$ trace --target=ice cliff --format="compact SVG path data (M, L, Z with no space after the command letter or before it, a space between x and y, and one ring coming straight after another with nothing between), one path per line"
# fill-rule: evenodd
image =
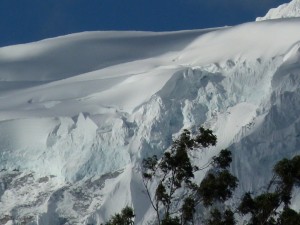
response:
M292 0L291 2L280 5L279 7L270 9L268 13L263 17L259 17L255 20L257 21L260 21L265 20L272 19L289 18L300 17L300 1L298 0Z
M229 147L234 155L232 170L240 179L240 187L235 196L242 191L258 191L271 176L271 168L277 160L300 153L300 28L300 18L249 23L229 28L160 33L144 32L89 32L70 35L28 44L0 48L0 224L56 225L65 224L99 224L128 204L136 208L136 224L145 224L153 219L154 215L141 183L140 164L143 158L155 154L159 155L171 145L172 141L184 128L193 129L202 124L212 129L218 135L218 145L208 151L200 151L196 159L203 165L222 148ZM300 210L299 197L296 190L292 206ZM197 174L198 182L204 176L204 172Z

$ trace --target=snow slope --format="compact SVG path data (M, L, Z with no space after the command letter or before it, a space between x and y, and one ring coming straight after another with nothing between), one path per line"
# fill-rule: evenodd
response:
M267 14L263 17L259 17L255 20L257 21L260 21L272 19L287 18L300 17L300 1L298 0L292 0L291 2L284 4L280 5L279 7L270 9Z
M0 166L0 224L56 225L61 224L98 224L128 204L135 207L137 224L145 224L153 219L154 215L141 183L140 163L143 158L155 154L159 155L171 145L172 141L184 128L195 129L200 123L214 130L218 137L218 146L198 154L199 165L204 164L222 148L229 147L234 151L233 172L239 176L241 187L238 191L259 190L270 176L270 169L277 160L299 153L300 73L300 18L249 23L229 28L161 33L143 32L96 32L75 34L23 45L11 46L0 49ZM197 175L198 182L204 176L204 172Z

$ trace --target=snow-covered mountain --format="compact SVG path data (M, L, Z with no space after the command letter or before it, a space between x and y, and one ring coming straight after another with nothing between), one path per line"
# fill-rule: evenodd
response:
M270 9L268 13L263 17L259 17L255 20L257 21L259 21L271 19L287 18L300 17L300 0L292 0L291 2L284 4L280 5L279 7Z
M228 147L234 152L233 172L240 178L240 191L259 190L271 176L271 168L277 160L300 153L300 28L300 18L284 20L273 20L243 24L235 27L203 30L159 33L145 32L89 32L70 35L28 44L0 48L0 197L0 224L56 225L65 224L98 224L128 204L135 208L137 224L145 224L155 218L141 182L140 163L143 158L155 154L159 155L171 145L172 141L184 128L194 129L202 124L214 130L218 137L218 145L208 151L201 151L197 157L200 165L205 163L222 148ZM300 197L296 190L292 207L300 209ZM204 176L205 170L197 175L198 182Z

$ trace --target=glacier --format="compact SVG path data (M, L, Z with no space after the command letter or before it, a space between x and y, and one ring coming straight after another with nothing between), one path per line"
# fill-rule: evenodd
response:
M300 1L298 0L292 0L291 2L283 4L275 8L270 9L266 15L265 16L256 18L256 21L260 21L273 19L288 18L300 17Z
M194 130L201 124L213 130L218 138L217 146L205 151L199 151L195 157L200 165L204 165L223 148L230 148L234 155L232 171L240 179L239 188L235 194L235 199L244 191L259 192L270 178L274 163L284 157L290 157L300 153L300 88L300 18L290 18L247 23L236 26L201 30L172 32L88 32L69 35L26 44L0 48L0 224L9 225L19 224L42 225L100 224L128 204L135 208L136 224L147 224L154 220L155 216L144 190L141 180L140 168L142 159L154 154L161 155L184 128ZM300 210L299 190L294 190L293 208ZM197 173L196 180L201 181L207 170Z

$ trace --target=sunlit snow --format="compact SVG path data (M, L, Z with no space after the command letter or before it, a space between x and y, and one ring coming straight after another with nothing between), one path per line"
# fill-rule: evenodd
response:
M218 146L207 151L200 150L197 159L200 165L207 163L213 155L223 148L229 147L234 152L233 172L241 179L239 192L252 190L257 192L270 178L272 165L283 157L289 157L299 153L300 117L300 52L300 19L283 19L242 24L238 26L214 29L162 33L144 32L89 32L70 35L28 44L0 48L0 170L0 221L7 225L22 223L36 225L77 224L99 224L126 205L135 207L137 224L145 224L155 218L149 202L143 188L139 171L141 159L154 154L161 155L184 128L195 130L201 124L214 130L218 137ZM196 178L204 177L205 170ZM296 208L300 205L293 203Z

